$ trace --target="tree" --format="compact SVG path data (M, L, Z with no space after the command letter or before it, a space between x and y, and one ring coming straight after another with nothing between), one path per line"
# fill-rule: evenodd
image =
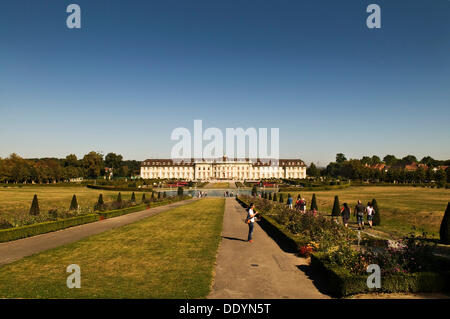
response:
M284 194L280 193L278 201L281 203L285 202L284 201L283 199L283 195Z
M74 194L72 198L69 210L76 210L78 209L78 205L76 195Z
M387 155L383 158L383 162L384 161L386 165L390 166L395 165L398 161L398 159L393 155Z
M177 191L177 195L181 197L182 195L183 197L183 187L178 187Z
M338 153L336 156L336 163L340 164L346 161L347 161L347 160L344 154L342 153Z
M338 217L340 214L340 205L338 196L336 195L335 197L333 206L332 211L332 216L334 217Z
M108 153L105 157L105 163L106 167L112 168L114 173L114 170L118 170L121 167L123 158L122 155L118 155L114 153Z
M380 156L379 158L377 155L373 155L371 159L371 163L369 164L373 165L380 164L381 162Z
M320 175L320 171L319 171L314 163L311 163L309 167L306 172L307 174L308 175L312 177L319 177Z
M90 178L96 178L101 175L100 174L101 170L103 167L103 155L99 153L92 151L84 156L82 162L83 167L86 171L86 176Z
M277 202L277 193L274 193L273 196L273 201L276 202Z
M311 204L311 210L314 211L318 211L318 205L317 207L316 196L314 192L312 197Z
M101 211L105 209L105 206L102 194L99 194L99 197L97 202L95 206L94 205L94 210Z
M449 201L443 218L440 227L440 240L442 244L450 245L450 203Z
M29 213L31 215L39 215L40 213L39 205L37 195L35 194L33 198L31 207Z
M417 162L417 158L413 155L408 155L404 157L403 156L402 160L401 160L404 165L409 165L413 163Z
M269 193L268 200L272 200L272 193Z
M436 167L437 165L436 160L429 156L426 156L421 159L420 163L427 165L429 167Z
M144 202L146 202L146 197L145 193L143 193L141 201Z
M64 161L64 166L67 167L78 167L79 165L79 163L76 155L74 154L69 154L71 155L67 155Z
M372 206L374 210L374 214L373 217L372 222L374 226L379 226L381 223L380 211L376 200L375 197L372 201Z
M136 193L132 192L131 201L133 203L137 202L136 201L135 194Z
M122 197L120 191L118 194L117 201L118 203L122 203Z

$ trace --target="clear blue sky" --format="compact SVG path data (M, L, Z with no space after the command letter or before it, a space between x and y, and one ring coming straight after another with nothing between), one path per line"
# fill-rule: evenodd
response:
M26 1L3 1L0 10L0 156L4 157L13 152L25 157L64 156L72 152L80 156L92 150L121 153L126 159L142 160L151 157L169 157L172 144L170 134L175 127L192 128L194 119L202 119L205 127L280 127L281 157L297 157L323 165L334 159L336 153L343 152L349 157L393 154L400 157L411 153L419 157L429 155L438 159L450 159L450 0L406 1L399 0L293 1L230 0L180 1L54 0ZM71 3L80 4L82 11L82 30L69 30L66 26L66 6ZM382 11L382 29L370 31L366 26L366 6L371 3L379 4Z

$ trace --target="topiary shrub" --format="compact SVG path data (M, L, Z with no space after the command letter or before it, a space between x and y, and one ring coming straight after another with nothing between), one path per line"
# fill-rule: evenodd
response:
M104 202L102 194L99 194L99 197L97 202L95 206L94 205L94 210L97 211L102 211L106 209L106 206Z
M76 210L78 209L78 205L76 195L73 195L70 206L69 210Z
M272 193L269 193L268 198L268 200L272 200Z
M146 198L145 193L143 193L141 201L144 203L145 201L146 203Z
M318 211L318 205L317 207L316 196L314 192L312 198L311 203L311 207L310 209L314 211Z
M131 197L131 202L133 203L137 202L136 201L135 193L133 191Z
M277 193L274 193L273 196L273 201L276 202L277 202Z
M31 215L39 215L40 213L40 211L38 201L37 195L35 194L33 198L32 204L29 213Z
M441 223L440 230L440 240L442 244L446 244L446 245L450 244L450 202L449 202L446 209L444 216Z
M120 192L119 191L118 196L116 202L118 203L122 203L122 197Z
M335 217L339 216L340 214L340 205L338 196L336 195L335 197L333 206L332 211L332 216Z
M161 192L158 192L157 199L161 199Z
M253 185L252 190L251 192L252 196L256 196L257 194L257 188L258 187L254 186Z
M280 193L278 201L281 203L285 202L284 201L283 199L283 195L284 194Z
M379 208L377 203L376 199L374 199L372 200L372 204L374 211L374 215L372 221L372 222L374 226L377 226L381 224L381 220Z
M165 190L163 193L163 198L166 198L167 196Z
M177 195L179 196L183 196L184 190L183 192L183 187L178 187L177 191Z

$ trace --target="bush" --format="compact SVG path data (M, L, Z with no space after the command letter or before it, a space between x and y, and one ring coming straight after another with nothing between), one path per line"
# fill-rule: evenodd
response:
M340 205L338 196L336 195L335 197L333 206L332 211L332 216L335 217L339 216L340 214Z
M35 194L33 198L32 204L29 213L31 215L39 215L40 213L40 211L38 201L37 195Z
M102 194L99 194L99 196L98 201L94 207L94 210L97 211L102 211L106 209L106 206L104 202Z
M311 204L311 208L309 208L313 211L317 211L318 209L318 208L316 200L316 196L314 192L312 197Z
M65 219L56 221L51 221L9 229L0 230L0 242L11 241L36 235L50 232L66 228L79 225L96 221L100 218L97 214L89 214Z
M372 205L374 210L374 214L372 222L374 226L377 226L381 224L381 220L379 208L377 202L375 198L372 201Z
M446 245L450 244L450 202L449 202L446 209L445 213L440 226L440 240L442 244L446 244Z
M179 196L183 196L183 191L184 193L183 188L184 187L178 187L177 191L177 195Z
M78 205L76 195L73 195L70 206L69 210L78 210Z

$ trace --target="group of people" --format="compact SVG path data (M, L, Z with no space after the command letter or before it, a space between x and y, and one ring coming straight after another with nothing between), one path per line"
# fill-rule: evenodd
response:
M197 198L202 198L207 196L207 192L203 191L199 191L197 194Z
M234 193L233 192L225 191L224 193L224 197L234 197Z
M371 202L368 202L365 207L359 199L354 209L354 216L356 215L358 226L358 230L364 229L364 216L366 213L368 223L370 228L372 228L372 222L375 211ZM351 214L351 210L346 202L345 204L344 202L341 212L343 223L348 228L348 224Z

